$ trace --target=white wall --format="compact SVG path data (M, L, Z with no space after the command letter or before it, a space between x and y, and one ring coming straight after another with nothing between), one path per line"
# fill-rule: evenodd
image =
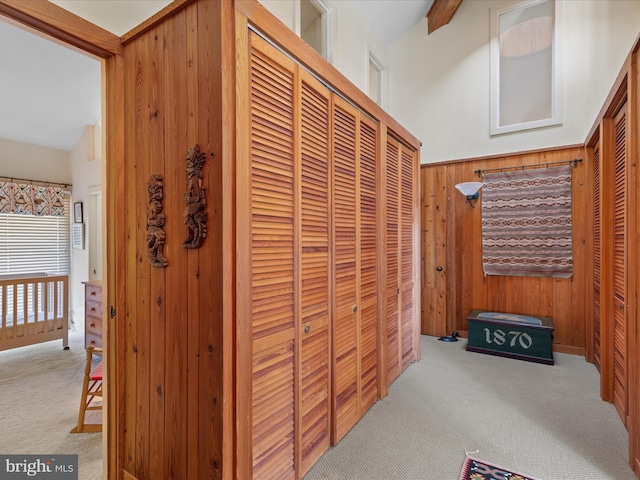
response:
M383 65L387 66L387 48L368 25L361 20L361 16L345 1L331 0L327 2L333 7L335 23L333 31L334 37L333 65L348 79L364 92L368 92L369 56L369 51L373 52L376 57ZM299 10L295 4L297 0L259 0L267 9L291 30L295 31L296 22L295 15ZM388 95L383 85L383 106Z
M71 260L70 285L71 297L70 301L75 330L84 330L84 285L80 283L89 279L89 253L90 235L91 229L87 227L97 219L91 217L90 200L89 196L94 187L101 185L102 169L100 155L94 160L89 160L88 139L87 135L94 135L94 129L90 127L83 134L69 153L70 164L72 175L72 202L83 202L83 221L85 225L85 249L71 249ZM95 134L100 135L99 131Z
M451 23L428 36L426 21L419 24L388 48L389 84L389 110L391 115L423 142L421 157L423 163L466 158L583 143L616 77L640 30L640 1L612 0L563 0L563 82L564 112L562 125L489 137L490 9L502 0L473 0L462 3Z
M0 139L0 176L38 181L70 184L72 180L68 151L45 147L4 139Z

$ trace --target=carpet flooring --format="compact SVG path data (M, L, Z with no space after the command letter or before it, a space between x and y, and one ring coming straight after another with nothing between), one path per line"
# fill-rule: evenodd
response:
M412 365L391 385L388 396L374 405L337 446L330 449L305 476L305 480L406 480L458 479L467 452L475 452L473 456L546 480L635 480L636 476L628 465L628 434L613 405L602 401L599 396L599 374L593 365L586 363L583 357L554 353L555 365L551 366L465 351L466 339L453 343L440 342L434 337L421 336L422 359Z
M391 386L387 398L377 402L336 447L330 448L307 474L304 480L434 480L458 478L467 453L490 462L545 480L636 480L628 464L628 435L613 405L599 400L599 372L579 356L554 353L555 365L550 366L465 351L466 339L453 343L438 342L435 337L421 336L422 359L410 366ZM77 453L79 457L79 479L97 480L102 477L101 434L69 434L76 422L85 361L82 333L70 332L70 351L63 351L59 341L0 352L0 453Z
M0 454L78 454L78 464L79 480L98 480L102 478L102 433L70 434L70 430L77 424L78 413L86 358L83 333L69 331L69 350L64 351L60 340L0 352Z

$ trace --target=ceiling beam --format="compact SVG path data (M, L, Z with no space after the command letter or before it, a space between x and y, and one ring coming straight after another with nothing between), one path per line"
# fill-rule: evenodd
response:
M428 30L428 34L431 34L439 28L449 23L462 1L463 0L435 0L427 14Z

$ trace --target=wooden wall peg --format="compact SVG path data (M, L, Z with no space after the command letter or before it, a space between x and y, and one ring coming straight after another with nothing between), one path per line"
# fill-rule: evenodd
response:
M207 220L205 189L202 185L203 176L202 169L205 163L207 157L206 153L200 151L200 147L196 143L187 153L186 159L187 191L184 195L186 206L184 214L184 221L188 228L188 236L182 245L183 248L192 249L199 248L206 236L207 230L206 224Z
M156 174L152 174L148 183L149 201L149 205L147 213L147 224L146 249L148 258L152 267L163 268L168 265L168 261L164 256L164 247L166 236L164 229L165 219L165 215L161 213L163 209L162 201L164 196L163 191L163 180L161 176Z

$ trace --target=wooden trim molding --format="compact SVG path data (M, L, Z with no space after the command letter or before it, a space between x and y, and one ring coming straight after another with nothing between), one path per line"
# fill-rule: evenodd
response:
M566 345L553 344L552 347L553 352L557 353L561 353L581 356L585 356L585 347L578 347Z
M122 47L118 36L52 3L42 0L0 0L0 14L72 46L102 58L108 58L113 55L122 53Z
M460 163L475 162L488 160L492 160L498 157L514 157L522 155L527 155L551 152L554 152L558 150L566 149L583 148L585 144L579 143L581 144L576 144L554 147L543 148L532 150L521 151L502 153L504 154L498 153L494 155L490 155L449 160L434 162L422 163L420 167L428 167L448 165L452 165Z
M126 289L123 272L124 242L116 243L113 238L124 238L124 217L115 213L124 210L124 176L116 174L122 169L124 153L123 49L117 36L47 1L41 0L0 0L0 15L43 37L105 60L102 65L103 115L107 141L104 147L103 177L104 182L107 241L103 270L107 274L103 292L107 312L120 313L120 315L103 322L103 337L107 339L104 355L106 366L103 418L106 427L103 431L103 462L106 478L112 479L119 478L136 478L122 471L123 459L118 457L118 452L122 451L119 418L116 408L123 391L119 386L119 376L115 368L116 355L122 355L124 347L118 322L124 322L124 293Z

